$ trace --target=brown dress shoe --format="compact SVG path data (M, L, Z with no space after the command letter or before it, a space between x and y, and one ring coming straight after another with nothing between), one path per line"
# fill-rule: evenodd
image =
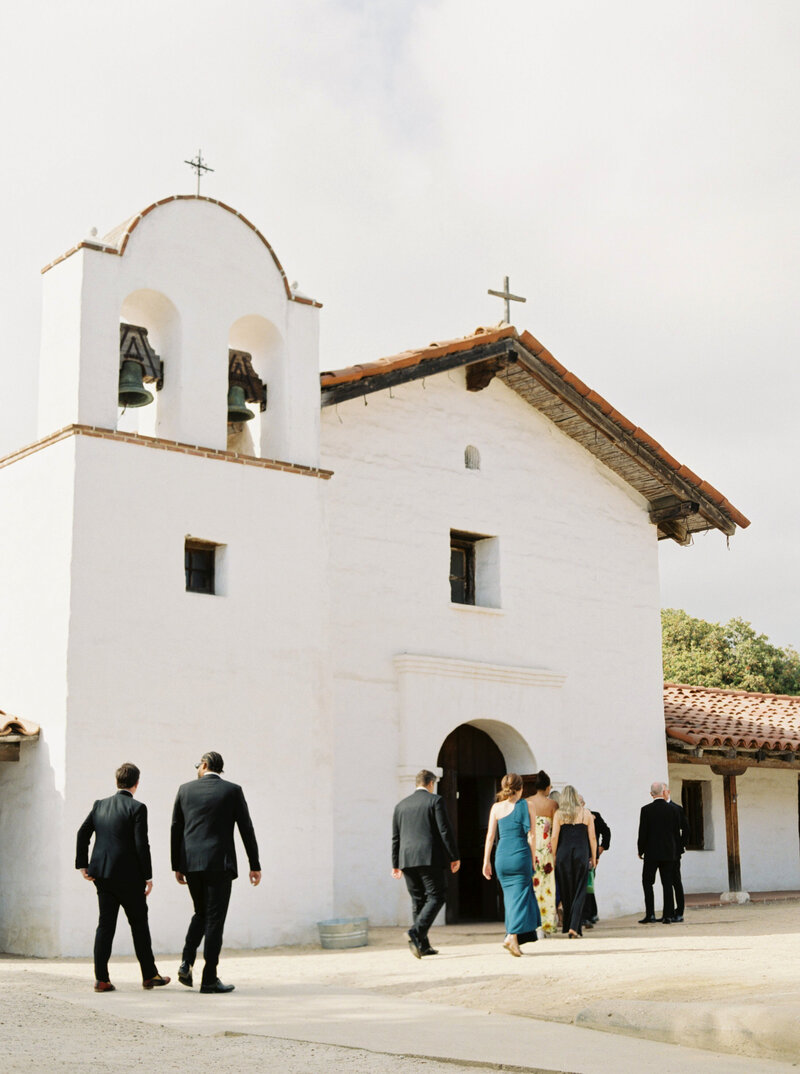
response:
M114 985L109 981L95 981L94 987L94 991L98 993L110 992L116 990Z
M168 976L157 975L151 979L143 980L142 985L143 988L148 990L158 987L169 985L171 978Z

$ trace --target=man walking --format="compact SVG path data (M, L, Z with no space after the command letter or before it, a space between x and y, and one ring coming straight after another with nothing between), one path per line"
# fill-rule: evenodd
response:
M643 861L642 882L645 901L645 916L639 923L655 922L653 886L657 870L660 876L663 892L662 923L671 924L674 919L673 891L672 886L675 860L679 857L680 830L677 812L667 800L668 788L664 782L653 782L650 791L652 801L641 809L638 836L638 855Z
M94 946L95 992L112 992L116 987L110 982L108 965L120 907L124 910L130 926L136 955L140 965L145 990L167 985L171 978L159 975L153 958L146 899L153 888L146 805L134 799L141 773L135 764L125 763L115 773L117 793L110 797L95 801L91 811L77 832L76 859L75 866L86 879L94 882L99 904L99 917ZM95 838L90 860L88 852L92 834Z
M678 854L673 865L674 912L673 917L674 922L683 922L684 918L685 899L681 873L681 858L686 849L689 833L688 820L682 806L671 800L669 788L666 787L666 797L672 809L677 812L679 828L679 835Z
M234 826L238 827L250 865L249 880L256 887L261 879L257 842L242 788L221 778L223 759L218 752L204 753L197 766L197 779L181 786L177 794L172 815L171 842L172 867L179 883L188 885L195 909L186 936L178 977L180 983L192 988L192 969L200 941L205 935L203 972L200 993L217 994L232 992L235 986L223 984L216 976L232 884L238 874L234 838Z
M430 944L428 936L429 929L445 901L446 890L445 865L449 863L450 871L455 874L460 866L457 849L448 820L444 799L433 792L437 777L426 769L417 774L415 791L396 805L393 817L392 850L392 877L404 876L412 903L413 925L407 933L411 952L416 958L437 954Z

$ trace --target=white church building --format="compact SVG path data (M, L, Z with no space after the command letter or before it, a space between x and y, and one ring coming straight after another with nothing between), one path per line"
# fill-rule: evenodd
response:
M174 794L206 749L222 752L228 777L244 786L261 849L263 884L235 884L225 944L246 947L311 940L326 917L367 915L372 925L403 924L409 915L406 887L390 876L390 818L420 767L436 768L460 842L463 869L451 882L448 921L496 919L498 889L479 875L483 836L496 781L506 771L548 771L555 785L572 782L613 828L613 848L600 867L597 892L602 917L632 911L642 904L635 826L651 780L667 777L656 544L713 528L729 536L749 522L716 490L567 370L531 335L506 324L370 364L320 374L319 304L293 290L269 242L241 214L210 198L189 196L158 201L101 240L83 241L44 269L38 423L20 449L0 459L0 708L40 727L0 763L0 950L37 955L89 954L97 915L93 893L74 868L75 832L95 799L114 793L114 769L125 760L142 768L139 796L148 805L155 880L149 911L156 950L179 950L190 914L189 898L170 873L169 825Z

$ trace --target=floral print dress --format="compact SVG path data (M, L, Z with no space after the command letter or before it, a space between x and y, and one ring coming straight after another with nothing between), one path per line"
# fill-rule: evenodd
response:
M535 846L533 874L533 884L542 919L542 927L545 933L557 932L555 873L551 839L552 831L552 819L538 815L535 819Z

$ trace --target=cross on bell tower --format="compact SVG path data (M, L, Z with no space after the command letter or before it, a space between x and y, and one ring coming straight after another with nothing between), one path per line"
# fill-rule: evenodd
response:
M511 324L510 311L510 302L515 301L525 303L527 298L511 294L509 284L509 276L504 276L504 287L503 291L499 291L490 289L486 292L490 295L505 299L505 323Z
M202 151L198 150L197 158L190 160L186 160L183 162L189 164L192 169L196 172L197 178L197 196L200 196L200 185L201 177L207 172L212 172L215 170L209 167L202 159Z

